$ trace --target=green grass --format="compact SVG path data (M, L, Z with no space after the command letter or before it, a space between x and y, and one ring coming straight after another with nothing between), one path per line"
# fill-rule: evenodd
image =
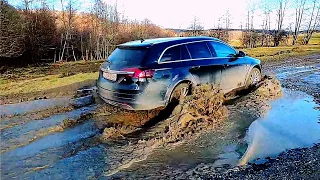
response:
M301 46L289 46L269 47L260 47L256 48L240 49L250 56L257 58L263 61L268 61L281 60L290 57L294 57L303 56L315 53L320 53L320 45L305 45Z
M315 53L320 53L320 33L314 33L311 39L310 40L308 45L300 45L298 44L294 46L288 46L268 47L264 47L250 48L240 49L250 56L257 58L263 61L271 61L282 60L289 57L295 57L309 55ZM303 37L303 35L300 35L298 39L304 38ZM289 39L288 43L292 43L292 39Z
M70 85L76 83L85 81L89 80L93 80L97 79L98 75L98 71L94 73L80 73L75 75L64 77L61 78L59 75L48 75L48 76L31 79L18 81L14 82L9 82L1 84L0 85L0 95L3 96L13 94L24 94L34 92L39 92L44 91L55 88Z
M75 83L88 82L88 80L96 80L98 77L98 71L100 66L103 61L79 61L77 62L70 62L51 64L36 66L31 66L19 68L10 68L6 69L5 73L1 74L0 83L0 96L3 96L19 94L19 95L24 94L38 92L44 92L48 90L66 86L71 85Z

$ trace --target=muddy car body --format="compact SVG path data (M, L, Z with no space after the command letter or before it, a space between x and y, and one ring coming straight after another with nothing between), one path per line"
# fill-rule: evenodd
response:
M206 83L213 83L226 92L239 88L244 87L259 80L261 68L259 60L246 56L243 52L238 51L219 39L207 37L178 37L174 38L162 38L134 41L123 44L117 46L116 50L109 56L107 61L102 64L97 82L97 93L104 101L110 104L120 106L127 109L142 110L146 110L168 105L177 90L180 92L180 96L188 92L195 85Z

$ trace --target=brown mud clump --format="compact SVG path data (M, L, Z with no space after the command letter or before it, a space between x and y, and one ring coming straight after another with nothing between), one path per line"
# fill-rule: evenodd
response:
M178 105L172 110L165 109L148 112L143 111L139 112L135 112L112 108L108 105L100 110L95 115L100 118L99 123L107 126L104 130L100 138L103 142L108 143L120 138L128 140L128 143L120 148L114 148L115 155L111 157L113 164L110 164L110 168L105 175L110 176L122 169L130 166L134 163L146 159L155 149L162 148L174 148L180 144L197 137L202 133L219 127L224 121L227 116L227 108L223 105L224 99L223 92L218 89L214 86L210 84L205 84L194 88L191 95L180 101Z
M168 143L173 142L181 141L188 138L193 137L197 134L202 131L211 130L224 120L227 116L227 108L223 104L224 98L224 94L217 88L213 85L209 84L203 84L205 85L198 86L193 89L192 95L188 96L182 101L179 104L173 111L170 120L167 131L164 136L164 138Z
M99 126L104 130L100 138L103 142L108 143L120 138L126 140L125 145L114 149L115 154L110 159L115 163L110 165L110 169L106 172L105 176L110 176L122 169L130 166L134 163L146 159L155 149L168 148L170 149L188 141L193 140L203 133L214 130L218 130L225 125L227 117L234 109L238 111L247 111L251 114L253 110L255 116L260 116L269 109L268 100L276 98L282 95L281 87L279 81L273 77L265 76L258 85L254 87L238 98L230 105L226 106L225 103L226 99L224 93L213 85L209 84L204 84L193 88L191 94L178 102L180 103L171 110L165 109L159 109L151 111L130 111L108 105L104 106L97 111L94 118Z
M209 84L205 84L200 86L196 86L193 90L192 95L188 96L177 105L173 110L163 109L158 109L147 111L131 111L109 106L109 105L103 107L98 110L95 115L95 118L99 127L104 129L101 139L104 141L111 139L122 137L140 130L143 128L147 129L148 128L153 131L152 136L145 139L162 139L163 143L168 143L180 141L192 136L193 137L201 131L213 129L220 122L227 117L227 108L223 105L224 97L223 92L221 91L213 85Z
M102 141L106 141L109 139L123 138L124 135L129 134L138 130L147 123L156 119L162 110L162 108L146 111L136 111L128 110L106 104L99 107L94 114L94 118L97 126L100 129L104 129L101 139Z

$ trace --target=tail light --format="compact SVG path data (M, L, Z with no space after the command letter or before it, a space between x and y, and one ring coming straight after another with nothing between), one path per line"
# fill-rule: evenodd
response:
M142 70L138 68L124 68L126 69L122 69L124 70L122 71L133 72L133 74L128 74L129 77L136 78L152 78L154 76L155 70L150 69L146 70Z

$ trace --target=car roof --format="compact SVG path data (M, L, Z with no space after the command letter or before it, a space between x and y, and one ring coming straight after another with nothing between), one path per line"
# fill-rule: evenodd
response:
M190 42L206 40L210 40L221 41L220 39L204 36L197 36L195 37L175 37L163 38L145 39L138 40L132 41L122 44L121 44L117 46L124 47L147 47L151 46L155 44L164 44L168 43L173 44L177 44Z

